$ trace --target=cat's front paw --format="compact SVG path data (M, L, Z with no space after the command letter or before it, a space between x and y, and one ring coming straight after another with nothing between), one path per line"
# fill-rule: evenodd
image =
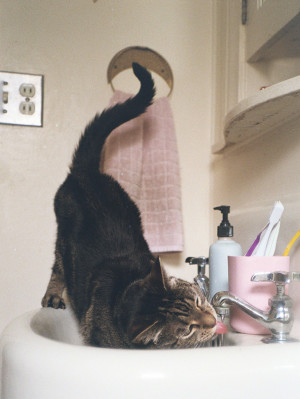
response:
M66 307L64 300L62 297L56 294L50 294L46 293L42 300L42 307L51 307L57 309L65 309Z

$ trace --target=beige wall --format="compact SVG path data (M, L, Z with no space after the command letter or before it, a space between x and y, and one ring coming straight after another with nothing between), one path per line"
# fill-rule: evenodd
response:
M210 184L212 192L211 200L213 205L224 203L231 205L230 219L235 228L235 239L242 245L244 253L248 250L258 233L266 224L275 201L280 200L285 208L281 221L281 225L276 254L281 255L290 240L300 228L300 186L299 182L300 170L300 117L291 120L283 116L279 127L276 127L263 136L263 127L260 132L262 136L254 141L230 147L222 154L212 156L210 176ZM212 125L212 137L217 143L223 141L224 117L228 121L228 116L240 100L250 104L250 98L258 100L258 94L261 86L269 86L299 75L300 57L282 57L282 53L276 51L288 41L288 35L269 49L269 55L273 53L273 58L266 57L255 63L245 62L245 41L249 33L252 41L251 18L245 26L240 25L240 11L234 2L222 2L214 1L213 42L213 62L216 78L213 79L214 87L214 99L211 104L215 107L216 119ZM300 240L298 240L291 251L291 269L300 271ZM297 317L300 317L300 283L292 283L289 291L296 304ZM240 128L241 138L244 132L250 134L253 126L250 122L248 129ZM266 121L272 115L272 101L270 101L270 109L264 116ZM278 7L273 7L274 17L286 17L278 13ZM217 225L220 215L215 215L211 226ZM262 24L260 33L267 32L266 26ZM297 41L290 41L289 51ZM243 125L242 118L236 118L237 127L240 120ZM270 23L274 28L274 18L270 18ZM257 116L260 108L256 108Z
M282 255L285 248L294 235L300 228L300 135L300 120L299 118L282 127L275 129L263 137L247 145L229 150L223 155L214 156L212 163L211 183L213 187L213 203L225 202L231 205L232 211L230 220L235 227L235 237L242 245L244 252L248 250L257 235L267 222L275 201L280 200L285 208L281 221L280 233L278 239L276 255ZM291 269L300 271L300 243L299 238L290 252L291 260ZM296 303L295 309L298 318L300 316L300 288L299 283L293 283L289 291Z
M99 0L95 3L91 0L2 0L0 6L0 70L5 71L43 74L45 78L44 107L44 128L36 128L0 125L1 156L0 161L0 183L1 187L0 206L0 257L1 267L0 290L0 331L9 320L26 311L38 307L49 277L52 264L55 235L55 222L52 204L54 193L66 174L73 149L85 124L96 112L106 106L112 93L106 82L106 68L113 55L122 48L132 45L148 46L162 54L169 62L174 73L175 85L171 101L177 133L181 167L185 246L184 254L163 256L169 272L190 280L195 273L195 268L184 267L185 256L206 254L209 246L209 148L211 80L211 2L188 0Z

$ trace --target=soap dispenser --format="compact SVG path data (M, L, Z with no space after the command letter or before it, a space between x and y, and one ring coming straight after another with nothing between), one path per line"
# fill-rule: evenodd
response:
M242 256L242 251L241 246L231 238L233 235L233 228L228 219L228 215L230 212L230 206L223 205L214 208L214 210L218 210L222 213L223 217L217 231L218 240L210 246L209 253L209 270L210 292L210 301L215 293L221 291L228 291L228 256Z

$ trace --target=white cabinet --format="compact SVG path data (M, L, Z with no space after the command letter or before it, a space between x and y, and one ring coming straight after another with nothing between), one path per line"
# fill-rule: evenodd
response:
M300 0L248 0L247 5L247 23L245 27L246 34L245 35L246 59L252 62L258 61L261 58L271 57L294 56L296 52L300 55Z
M242 0L214 0L213 36L214 56L213 64L215 81L213 91L212 153L217 153L234 144L247 142L258 135L262 135L281 123L285 123L294 118L300 105L300 0L248 0L247 11L247 23L242 26Z

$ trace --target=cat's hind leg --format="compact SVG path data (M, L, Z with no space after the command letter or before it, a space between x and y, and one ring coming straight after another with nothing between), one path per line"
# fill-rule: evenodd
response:
M56 259L53 267L52 272L45 295L44 296L41 303L43 307L52 307L56 309L60 308L64 310L66 306L63 297L63 292L65 285L64 277L64 273L60 256L56 254Z

